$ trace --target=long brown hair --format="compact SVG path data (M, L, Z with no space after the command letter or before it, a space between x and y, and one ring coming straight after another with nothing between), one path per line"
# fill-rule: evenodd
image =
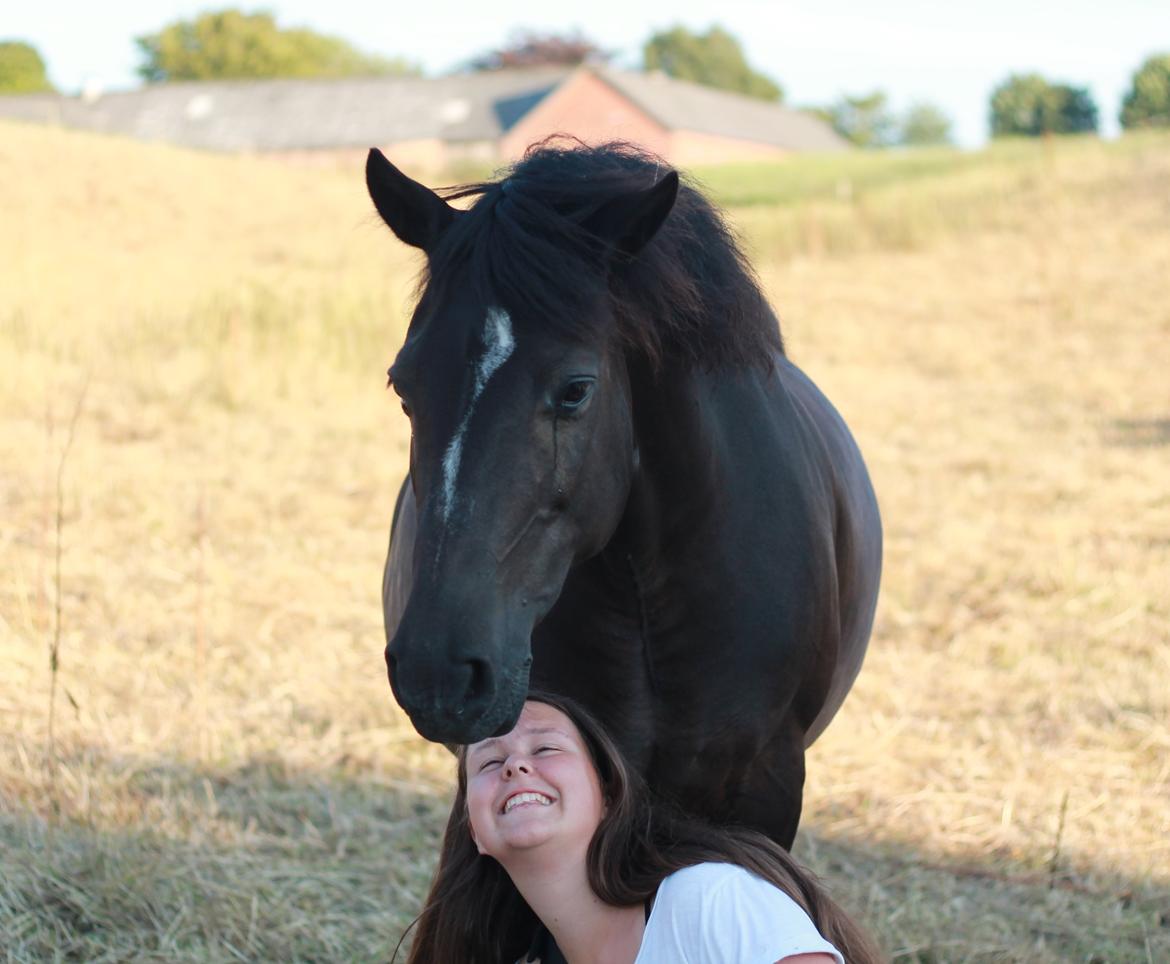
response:
M628 766L620 750L596 720L571 699L533 691L527 698L563 712L577 727L598 774L607 809L594 834L587 853L587 870L590 886L600 899L613 906L638 906L654 896L663 879L678 870L704 862L721 862L741 866L775 885L806 911L822 935L840 951L848 964L876 964L883 959L865 933L830 898L813 875L798 865L783 848L758 832L739 827L717 827L688 816L652 796L643 778ZM466 747L458 751L457 792L443 839L437 870L420 916L407 964L499 964L518 960L530 944L539 922L496 859L479 854L470 832L467 802Z

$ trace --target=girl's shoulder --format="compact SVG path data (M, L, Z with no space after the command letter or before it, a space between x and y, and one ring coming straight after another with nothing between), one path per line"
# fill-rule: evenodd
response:
M637 964L655 964L660 961L711 961L774 960L801 953L826 953L841 961L839 953L820 934L804 909L783 890L740 866L724 863L703 863L677 871L663 880L655 900Z
M687 914L699 909L729 908L765 910L770 917L809 918L802 907L780 888L734 863L697 863L692 867L686 867L671 874L663 880L654 901L654 907L675 914Z
M699 892L709 897L715 892L725 889L759 891L766 893L774 892L784 897L789 896L773 884L757 876L745 868L734 864L722 862L706 862L686 867L671 874L664 879L658 891L658 897L682 898Z

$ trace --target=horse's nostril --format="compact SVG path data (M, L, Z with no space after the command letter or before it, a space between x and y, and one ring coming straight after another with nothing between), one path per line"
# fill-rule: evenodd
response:
M458 665L458 679L461 687L457 690L458 698L453 707L454 716L461 719L477 717L492 700L491 671L487 662L479 659L469 659Z
M490 671L486 660L474 659L469 661L471 672L467 693L468 702L472 704L480 702L490 688Z
M494 675L490 663L483 659L470 659L465 664L469 674L464 694L463 705L466 711L476 715L484 711L495 699Z
M388 646L385 651L385 659L389 676L393 678L396 672L397 658Z

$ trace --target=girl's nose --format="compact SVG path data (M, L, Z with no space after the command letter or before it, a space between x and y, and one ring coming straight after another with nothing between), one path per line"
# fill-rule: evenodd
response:
M505 765L505 776L511 778L519 774L529 775L531 771L529 763L522 759L514 761L510 759Z

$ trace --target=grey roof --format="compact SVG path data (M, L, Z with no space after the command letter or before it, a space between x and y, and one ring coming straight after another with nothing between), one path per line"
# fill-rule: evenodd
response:
M286 79L162 84L92 97L61 97L50 95L0 97L0 115L219 151L269 151L357 147L428 138L452 141L495 140L566 77L566 69L537 69L448 76L435 79L380 77L317 80Z
M270 151L356 147L432 138L450 142L495 140L575 72L566 68L534 68L447 76L433 79L388 77L332 79L285 79L162 84L97 96L63 97L53 94L0 96L0 117L42 122L216 151ZM587 67L666 127L752 140L794 150L835 150L846 145L820 120L782 106L657 75L629 73L600 67Z
M798 151L830 151L846 149L849 145L827 123L809 114L775 103L668 77L661 73L636 73L594 68L597 74L666 127L734 138L746 139Z

